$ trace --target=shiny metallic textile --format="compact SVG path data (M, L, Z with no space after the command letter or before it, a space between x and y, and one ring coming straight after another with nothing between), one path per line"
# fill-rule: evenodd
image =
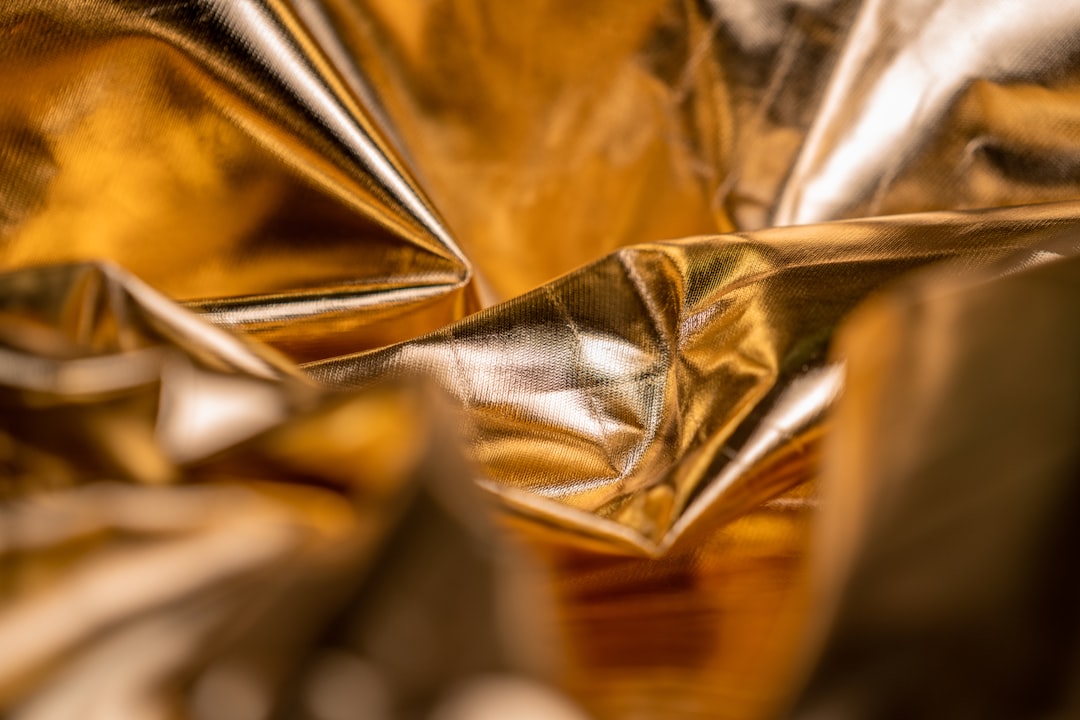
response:
M1078 672L1080 583L1074 571L1080 489L1080 236L1073 234L981 272L952 277L926 273L859 311L840 339L840 351L848 360L848 391L835 413L835 432L825 448L822 529L820 627L829 628L794 717L1068 717L1079 713ZM858 453L839 444L858 442Z
M1068 712L1072 641L1031 623L1065 580L1039 565L1070 542L1052 501L1075 475L1071 282L1080 212L1080 2L1038 8L1015 0L522 0L5 0L0 6L0 436L5 480L0 501L0 705L15 717L478 717L545 706L543 717L710 717L1041 714ZM965 682L946 687L931 662L960 665L978 652ZM971 544L992 548L1001 562L976 575ZM984 487L1001 495L961 510Z
M335 717L358 706L366 717L428 717L433 708L454 703L454 690L478 673L536 671L525 627L541 623L539 600L523 615L515 596L547 592L527 586L521 558L496 538L433 402L421 390L387 387L361 397L322 393L273 352L212 327L121 271L88 265L56 265L0 276L4 309L2 449L5 469L0 678L0 701L15 717L152 718L169 714L222 719L266 717L272 710L293 717Z

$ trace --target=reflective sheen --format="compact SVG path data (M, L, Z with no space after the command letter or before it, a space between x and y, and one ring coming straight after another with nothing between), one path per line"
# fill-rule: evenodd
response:
M462 290L470 272L443 224L377 128L286 5L248 0L172 2L53 2L17 0L0 8L0 87L0 136L3 140L5 175L14 179L0 200L1 265L11 267L79 259L111 258L173 296L209 313L218 324L243 327L298 356L332 354L335 348L386 343L460 315L469 302Z
M1080 219L1080 1L956 0L4 0L0 6L0 716L18 718L472 718L492 717L713 718L911 716L1074 715L1074 586L1055 568L1067 567L1075 459L1075 262Z
M0 332L7 354L56 372L6 363L0 382L0 451L4 476L0 521L0 644L0 703L14 718L137 718L182 712L200 718L260 718L273 708L297 718L312 704L332 715L354 710L355 693L340 697L333 676L366 672L370 691L360 702L391 717L425 717L464 684L500 672L509 678L543 671L547 590L527 571L527 559L511 548L486 519L437 414L438 403L421 391L389 386L361 397L328 394L315 388L272 351L211 326L114 267L69 264L0 275ZM446 625L432 625L433 601ZM539 630L530 640L524 622Z
M826 439L818 582L816 619L820 631L792 717L861 718L896 713L914 717L1073 716L1080 710L1077 617L1080 588L1073 566L1077 532L1080 410L1080 234L1070 233L1035 253L1024 253L980 272L925 273L861 309L843 333L837 352L848 359L848 388L836 411L834 432Z
M1080 231L1076 203L979 213L916 215L659 243L626 249L531 292L409 343L308 365L306 369L320 383L335 387L361 387L386 376L417 374L434 377L469 416L470 448L488 488L506 496L517 508L652 554L670 546L699 514L731 517L806 479L819 418L836 390L837 376L821 369L836 324L862 299L902 272L951 257L977 267L1060 232ZM776 444L784 446L787 472L765 467ZM796 398L805 391L812 398L804 409ZM681 517L700 492L692 514ZM766 439L777 431L784 441Z

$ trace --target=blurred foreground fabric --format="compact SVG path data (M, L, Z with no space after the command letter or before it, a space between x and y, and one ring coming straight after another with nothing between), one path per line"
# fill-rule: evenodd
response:
M866 718L1067 717L1080 712L1080 588L1072 568L1080 503L1080 1L1033 6L1016 0L633 0L5 0L0 18L0 715L15 718L310 718Z

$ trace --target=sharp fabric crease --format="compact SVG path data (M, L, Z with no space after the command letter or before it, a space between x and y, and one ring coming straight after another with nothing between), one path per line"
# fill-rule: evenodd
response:
M0 714L21 720L159 718L244 719L725 718L1070 716L1078 711L1075 582L1065 576L1075 516L1075 262L1080 220L1080 1L1039 6L1012 0L9 0L0 4L0 653Z

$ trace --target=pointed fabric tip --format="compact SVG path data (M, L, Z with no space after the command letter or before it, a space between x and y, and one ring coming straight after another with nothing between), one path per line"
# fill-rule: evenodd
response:
M222 83L224 89L243 98L254 112L250 118L235 117L289 162L308 161L325 190L358 207L376 223L408 241L459 264L464 275L468 264L442 221L388 141L371 112L362 106L314 41L288 4L273 0L202 0L192 3L173 3L138 19L152 33L165 39L185 34L184 49ZM201 33L191 33L190 14L199 12Z
M51 3L21 0L0 6L0 25L8 38L0 78L0 143L9 150L0 163L10 188L0 194L0 270L54 262L109 259L224 326L249 331L297 359L311 360L409 339L460 317L473 307L470 266L373 112L317 45L289 3L255 0L191 0L172 2ZM49 53L60 42L70 49L62 61Z

